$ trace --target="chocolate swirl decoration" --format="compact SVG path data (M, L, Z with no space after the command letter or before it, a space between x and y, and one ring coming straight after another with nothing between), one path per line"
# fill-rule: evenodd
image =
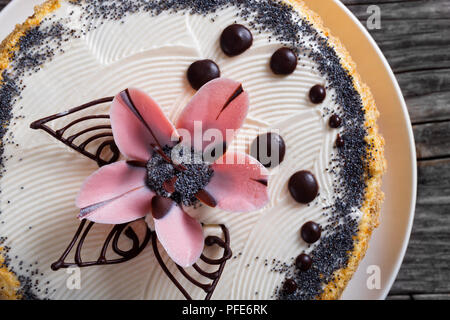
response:
M84 242L95 223L91 222L85 227L87 220L82 220L71 242L58 260L51 265L52 270L56 271L62 268L67 268L72 266L87 267L97 265L104 265L121 263L131 260L142 252L149 242L152 237L154 232L147 228L143 241L140 243L138 236L132 228L128 226L129 223L115 225L107 236L103 244L101 251L97 260L93 261L83 261L81 254ZM123 231L126 237L132 241L132 245L131 249L124 251L118 247L118 243ZM111 240L112 242L112 250L121 257L120 258L112 259L108 259L106 256ZM66 262L65 260L77 242L74 259L74 262Z
M222 257L215 259L208 258L203 253L200 258L200 259L208 265L218 265L218 269L213 272L204 271L196 262L192 267L203 277L210 281L209 283L202 283L195 279L187 273L185 269L177 265L176 266L182 275L193 284L204 291L206 295L204 300L210 300L220 279L226 263L232 256L232 252L230 246L230 239L229 232L225 225L220 225L224 236L224 240L216 236L208 236L205 240L205 246L211 246L216 245L223 249ZM184 296L188 300L192 300L192 298L187 291L176 278L173 273L170 272L167 266L164 262L160 254L158 249L156 236L152 238L152 247L155 255L162 269Z
M104 241L97 259L93 261L84 261L82 257L82 249L88 235L93 229L95 223L82 220L71 241L58 260L51 265L52 271L73 266L85 267L123 263L137 257L145 248L151 240L154 253L157 260L164 272L180 291L186 299L191 300L191 296L170 271L164 262L158 249L156 233L147 227L142 242L129 223L114 225ZM82 130L67 137L65 135L69 129L80 123L87 121L93 121L97 119L109 119L109 115L105 114L84 116L75 119L59 129L53 130L47 124L53 121L64 118L86 109L90 108L94 111L95 107L113 101L114 97L108 97L92 101L64 112L52 115L36 121L29 126L33 129L41 129L69 147L83 155L95 161L100 167L117 161L121 155L114 141L110 124L95 125ZM220 279L226 263L231 257L230 238L228 229L224 225L220 225L224 240L216 236L208 236L205 240L205 246L217 246L223 249L222 257L218 259L211 259L202 254L200 258L206 264L212 266L219 266L215 272L208 272L202 269L197 263L193 265L193 269L210 282L201 283L188 274L185 269L177 265L180 274L200 289L206 293L205 300L210 299ZM123 234L132 241L132 247L125 251L119 248L119 240ZM215 200L203 190L198 196L208 205L215 206ZM108 146L113 154L108 160L101 157L103 152ZM107 130L90 136L77 145L76 140L86 135L101 130ZM75 250L73 262L67 262L66 259L75 246ZM87 145L98 143L97 149L93 151L87 151ZM108 259L107 254L111 250L120 257Z
M71 128L80 123L87 121L99 119L109 119L109 115L105 114L97 115L94 114L78 118L72 121L60 129L52 130L47 124L58 119L64 118L81 111L90 108L113 101L114 97L105 97L107 98L98 99L71 109L67 111L52 115L36 121L29 126L33 129L42 129L59 141L85 156L97 162L100 167L114 162L118 160L120 155L120 152L112 138L113 136L110 124L92 126L67 137L64 137L65 133ZM112 153L111 159L102 159L102 153L108 146ZM95 142L100 143L95 152L90 152L87 150L87 146ZM88 136L85 140L78 144L74 141L91 133L100 131L101 130L105 131L96 134Z

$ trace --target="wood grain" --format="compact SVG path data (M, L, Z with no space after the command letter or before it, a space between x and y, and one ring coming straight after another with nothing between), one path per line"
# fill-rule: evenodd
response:
M390 293L390 299L450 299L450 120L450 0L417 1L405 0L342 0L364 25L368 16L367 9L369 5L379 5L381 12L381 30L369 30L385 55L394 71L405 98L413 125L418 160L418 195L415 219L408 249L400 271Z
M390 293L389 299L399 300L450 299L450 35L450 0L341 0L364 24L369 15L367 9L369 5L379 5L381 12L381 30L368 30L383 51L395 73L406 100L413 125L418 157L418 196L415 220L409 246L402 267ZM11 1L0 0L0 10Z
M414 125L413 128L416 144L417 156L419 160L426 160L440 158L446 158L450 157L450 121L436 121L428 123Z

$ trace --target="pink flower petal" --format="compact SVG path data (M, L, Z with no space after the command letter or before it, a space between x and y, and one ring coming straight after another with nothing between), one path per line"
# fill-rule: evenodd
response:
M83 184L76 200L77 207L81 209L116 198L132 190L136 189L145 185L146 174L146 170L147 169L129 165L124 161L119 161L101 168L96 171L87 178Z
M231 129L237 131L243 124L247 114L249 105L249 98L247 93L243 89L241 83L228 79L222 78L218 78L207 83L199 90L185 108L181 114L177 124L177 128L184 129L190 133L192 146L202 146L202 149L211 144L211 141L202 141L202 134L195 134L194 126L194 122L201 122L203 134L207 129L218 129L222 136L222 141L214 141L214 145L222 144L222 142L230 143L233 136L227 138L226 129Z
M212 166L214 174L209 184L205 187L205 191L211 195L215 200L218 207L226 211L237 212L247 212L259 209L266 205L269 199L268 192L268 170L252 157L244 153L229 151L226 154L216 161Z
M122 154L130 159L146 161L151 157L152 151L151 144L162 146L175 144L171 140L172 135L177 138L175 129L156 102L144 92L138 89L131 88L123 91L116 96L112 103L110 111L111 124L115 142Z
M201 224L195 219L191 217L178 205L170 199L157 196L152 199L152 213L154 217L155 226L155 230L159 240L167 252L170 258L178 265L182 267L188 267L192 265L198 260L202 253L204 246L204 237Z
M143 217L151 211L151 200L154 195L155 194L146 187L140 187L114 199L108 200L104 202L96 204L81 210L79 216L80 219L87 219L96 223L111 224L120 224L136 220Z

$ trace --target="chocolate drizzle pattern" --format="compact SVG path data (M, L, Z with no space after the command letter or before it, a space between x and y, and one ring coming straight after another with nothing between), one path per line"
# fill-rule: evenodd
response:
M97 162L100 167L117 161L120 155L120 152L112 138L113 136L111 129L111 125L95 125L64 138L64 135L69 129L82 122L98 119L109 119L109 115L92 115L81 117L73 121L61 128L56 130L51 129L47 124L50 122L57 120L76 113L86 109L95 107L112 101L114 97L108 97L106 98L98 99L71 109L65 112L58 113L33 122L30 126L33 129L40 129L45 131L59 141L85 156ZM104 131L88 137L82 142L76 145L75 140L89 133L95 132L102 130ZM87 150L87 146L95 141L100 143L95 152L91 152ZM102 154L103 152L108 146L113 155L108 159L103 159Z
M83 261L81 253L83 245L88 235L95 223L90 221L85 229L87 220L82 220L74 236L66 249L58 260L51 265L52 270L56 271L62 268L72 267L70 266L87 267L97 265L104 265L122 263L130 260L134 258L142 252L150 240L153 234L151 230L147 228L143 241L140 243L138 236L128 223L115 225L106 237L99 256L96 261ZM118 243L123 232L132 242L132 248L126 251L120 249ZM111 249L121 257L114 259L108 259L106 256L112 239ZM77 244L75 249L74 262L66 262L65 260L75 245Z
M58 260L51 265L51 269L55 271L63 268L67 268L72 266L85 267L123 263L137 257L145 248L151 240L153 250L159 264L168 277L180 291L186 299L192 300L191 296L178 280L169 270L164 262L158 249L156 232L147 227L142 242L129 223L114 225L106 237L96 261L83 261L82 254L83 244L96 223L82 220L71 241ZM97 162L99 166L110 164L118 160L121 154L113 140L102 141L95 152L90 152L85 149L88 144L104 137L112 137L111 125L95 125L82 130L67 137L63 137L67 130L77 124L87 120L104 119L109 119L109 115L94 115L79 117L60 129L52 130L47 123L89 108L113 101L113 97L107 97L90 102L61 113L55 114L36 121L29 126L33 129L42 129L58 140L85 156ZM205 240L205 245L210 247L216 245L223 249L222 257L213 260L202 253L200 259L208 265L219 267L215 272L208 272L202 269L196 262L192 268L210 282L202 283L195 279L183 268L177 265L180 274L197 287L206 293L205 300L209 300L212 296L219 281L227 261L232 257L229 232L225 225L220 225L224 239L216 236L208 236ZM73 141L87 133L105 129L110 131L93 135L77 146ZM198 198L211 206L215 206L216 202L206 191L201 190ZM132 247L128 250L119 249L119 242L122 234L132 241ZM102 151L108 145L113 153L110 159L101 158ZM67 262L66 259L75 246L75 250L73 262ZM106 256L110 250L120 256L110 259ZM146 165L135 161L128 161L128 165L141 166Z
M204 270L196 263L193 266L194 270L211 282L207 283L203 283L195 279L183 268L177 265L177 267L181 274L193 284L204 291L206 295L204 300L210 300L219 281L227 261L231 258L232 254L230 246L230 238L228 229L224 225L220 225L224 236L224 240L216 236L208 236L205 240L205 246L211 246L216 245L223 249L222 257L215 259L210 258L202 254L200 258L202 261L209 265L218 265L218 269L213 272L208 272ZM182 285L170 271L164 262L160 254L158 249L156 235L152 239L152 247L155 255L159 263L163 270L184 296L188 300L192 300L192 297Z
M129 223L115 225L108 234L102 246L98 259L94 261L84 261L81 254L83 245L88 235L95 223L82 220L73 238L59 259L51 265L53 271L74 266L85 267L123 263L137 257L145 248L150 241L152 242L152 249L159 264L168 277L180 291L187 300L192 300L192 297L177 279L174 274L170 272L167 266L164 262L158 249L156 232L147 228L142 242ZM213 259L202 254L200 259L208 265L218 265L218 270L211 272L204 271L196 262L193 266L195 271L209 281L205 283L200 282L190 275L183 267L176 266L182 276L189 280L194 285L206 293L205 300L210 300L219 281L226 263L232 256L232 251L230 247L230 239L229 232L225 225L220 225L224 239L216 236L209 236L205 238L205 246L217 246L223 249L222 256L217 259ZM132 241L132 247L126 251L120 249L118 244L120 238L123 233ZM110 246L114 253L118 254L120 258L107 259L107 253ZM74 262L66 262L66 259L75 246Z

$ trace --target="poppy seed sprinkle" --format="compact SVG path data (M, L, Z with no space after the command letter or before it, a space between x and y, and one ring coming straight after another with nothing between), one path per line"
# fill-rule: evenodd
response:
M198 201L195 195L208 184L213 175L213 171L210 166L202 161L202 154L194 151L194 148L187 148L179 144L172 148L168 146L163 147L163 151L166 156L165 158L157 152L154 152L151 159L147 162L147 186L154 192L163 197L170 198L176 202L188 206L196 205ZM168 190L164 183L171 180L175 181L174 186L174 191ZM173 163L182 164L183 170ZM168 162L168 158L173 161Z

